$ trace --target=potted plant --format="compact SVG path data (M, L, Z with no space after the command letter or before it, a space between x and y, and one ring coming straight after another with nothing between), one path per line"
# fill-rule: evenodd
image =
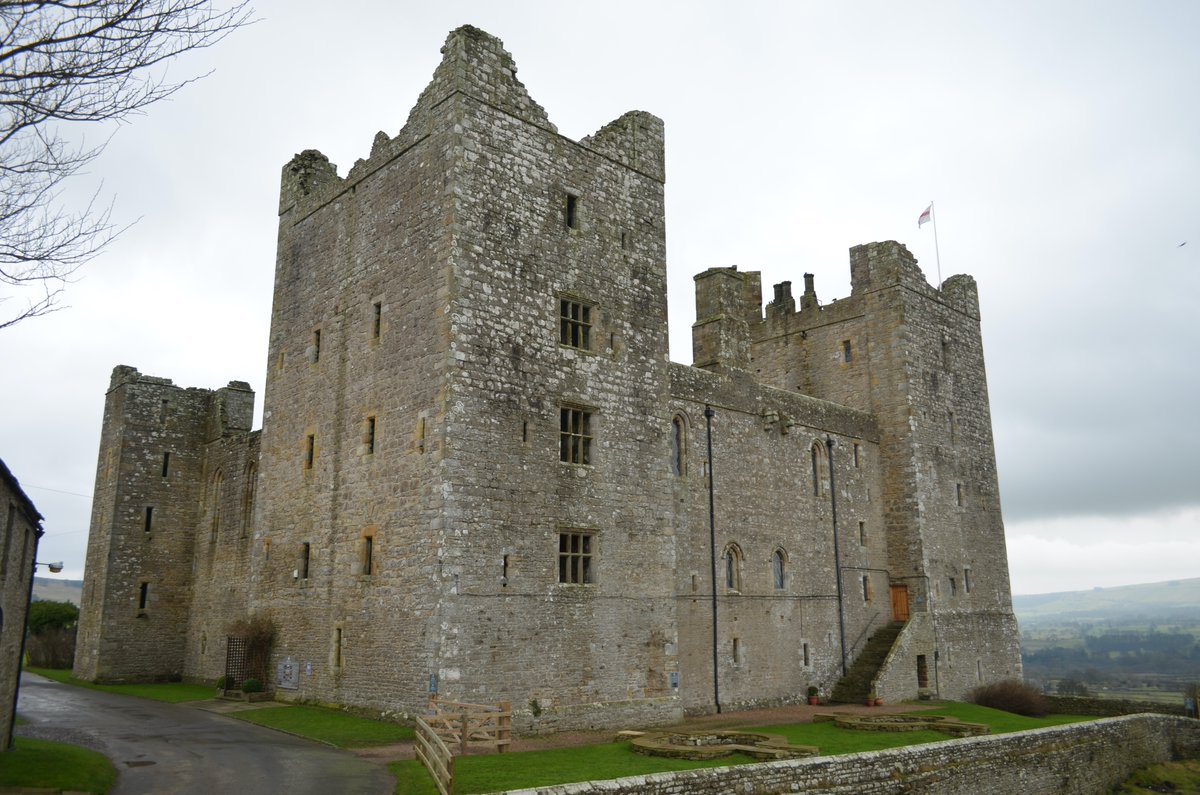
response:
M866 700L866 706L874 706L876 703L876 692L872 691L868 693Z
M809 705L819 705L818 688L810 685L807 689L807 697Z

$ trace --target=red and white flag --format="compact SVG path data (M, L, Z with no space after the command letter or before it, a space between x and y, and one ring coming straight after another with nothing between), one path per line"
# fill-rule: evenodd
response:
M918 221L918 229L926 223L932 220L932 203L920 214Z

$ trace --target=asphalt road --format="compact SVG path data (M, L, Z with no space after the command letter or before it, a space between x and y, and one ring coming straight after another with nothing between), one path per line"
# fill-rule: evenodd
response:
M286 793L290 795L382 795L393 792L394 782L384 767L339 750L192 707L168 704L65 685L28 674L22 674L18 711L30 723L17 729L19 734L84 744L106 754L118 769L118 781L111 795L205 795Z

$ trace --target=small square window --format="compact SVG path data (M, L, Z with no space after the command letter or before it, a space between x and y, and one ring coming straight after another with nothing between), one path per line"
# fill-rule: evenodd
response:
M560 410L560 461L573 464L590 464L590 446L592 441L591 422L591 412L583 408L563 407Z
M594 582L593 573L593 537L590 532L559 532L558 575L558 582L568 584L590 584Z
M593 307L586 303L562 297L560 301L560 344L570 347L585 350L591 350L592 311Z

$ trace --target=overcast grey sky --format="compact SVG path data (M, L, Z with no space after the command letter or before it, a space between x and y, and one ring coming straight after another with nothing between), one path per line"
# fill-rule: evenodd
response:
M297 151L316 147L345 171L368 152L376 130L397 133L438 62L447 31L468 22L501 38L518 64L520 77L563 134L578 140L631 108L663 117L667 134L667 232L672 358L689 363L693 273L716 265L763 271L763 286L813 272L822 302L849 294L848 247L893 238L909 246L932 282L938 278L932 228L917 228L917 215L935 199L943 277L966 271L977 278L1014 592L1032 593L1200 576L1200 374L1196 315L1200 291L1200 77L1200 2L737 2L439 2L258 0L258 24L172 65L172 74L214 73L115 132L107 151L75 188L114 199L116 218L138 222L70 287L65 311L0 332L5 387L0 392L0 453L46 518L40 560L65 560L67 577L82 574L105 388L113 365L126 363L184 386L216 388L235 378L253 384L261 407L273 273L279 170ZM92 128L91 142L111 132Z

